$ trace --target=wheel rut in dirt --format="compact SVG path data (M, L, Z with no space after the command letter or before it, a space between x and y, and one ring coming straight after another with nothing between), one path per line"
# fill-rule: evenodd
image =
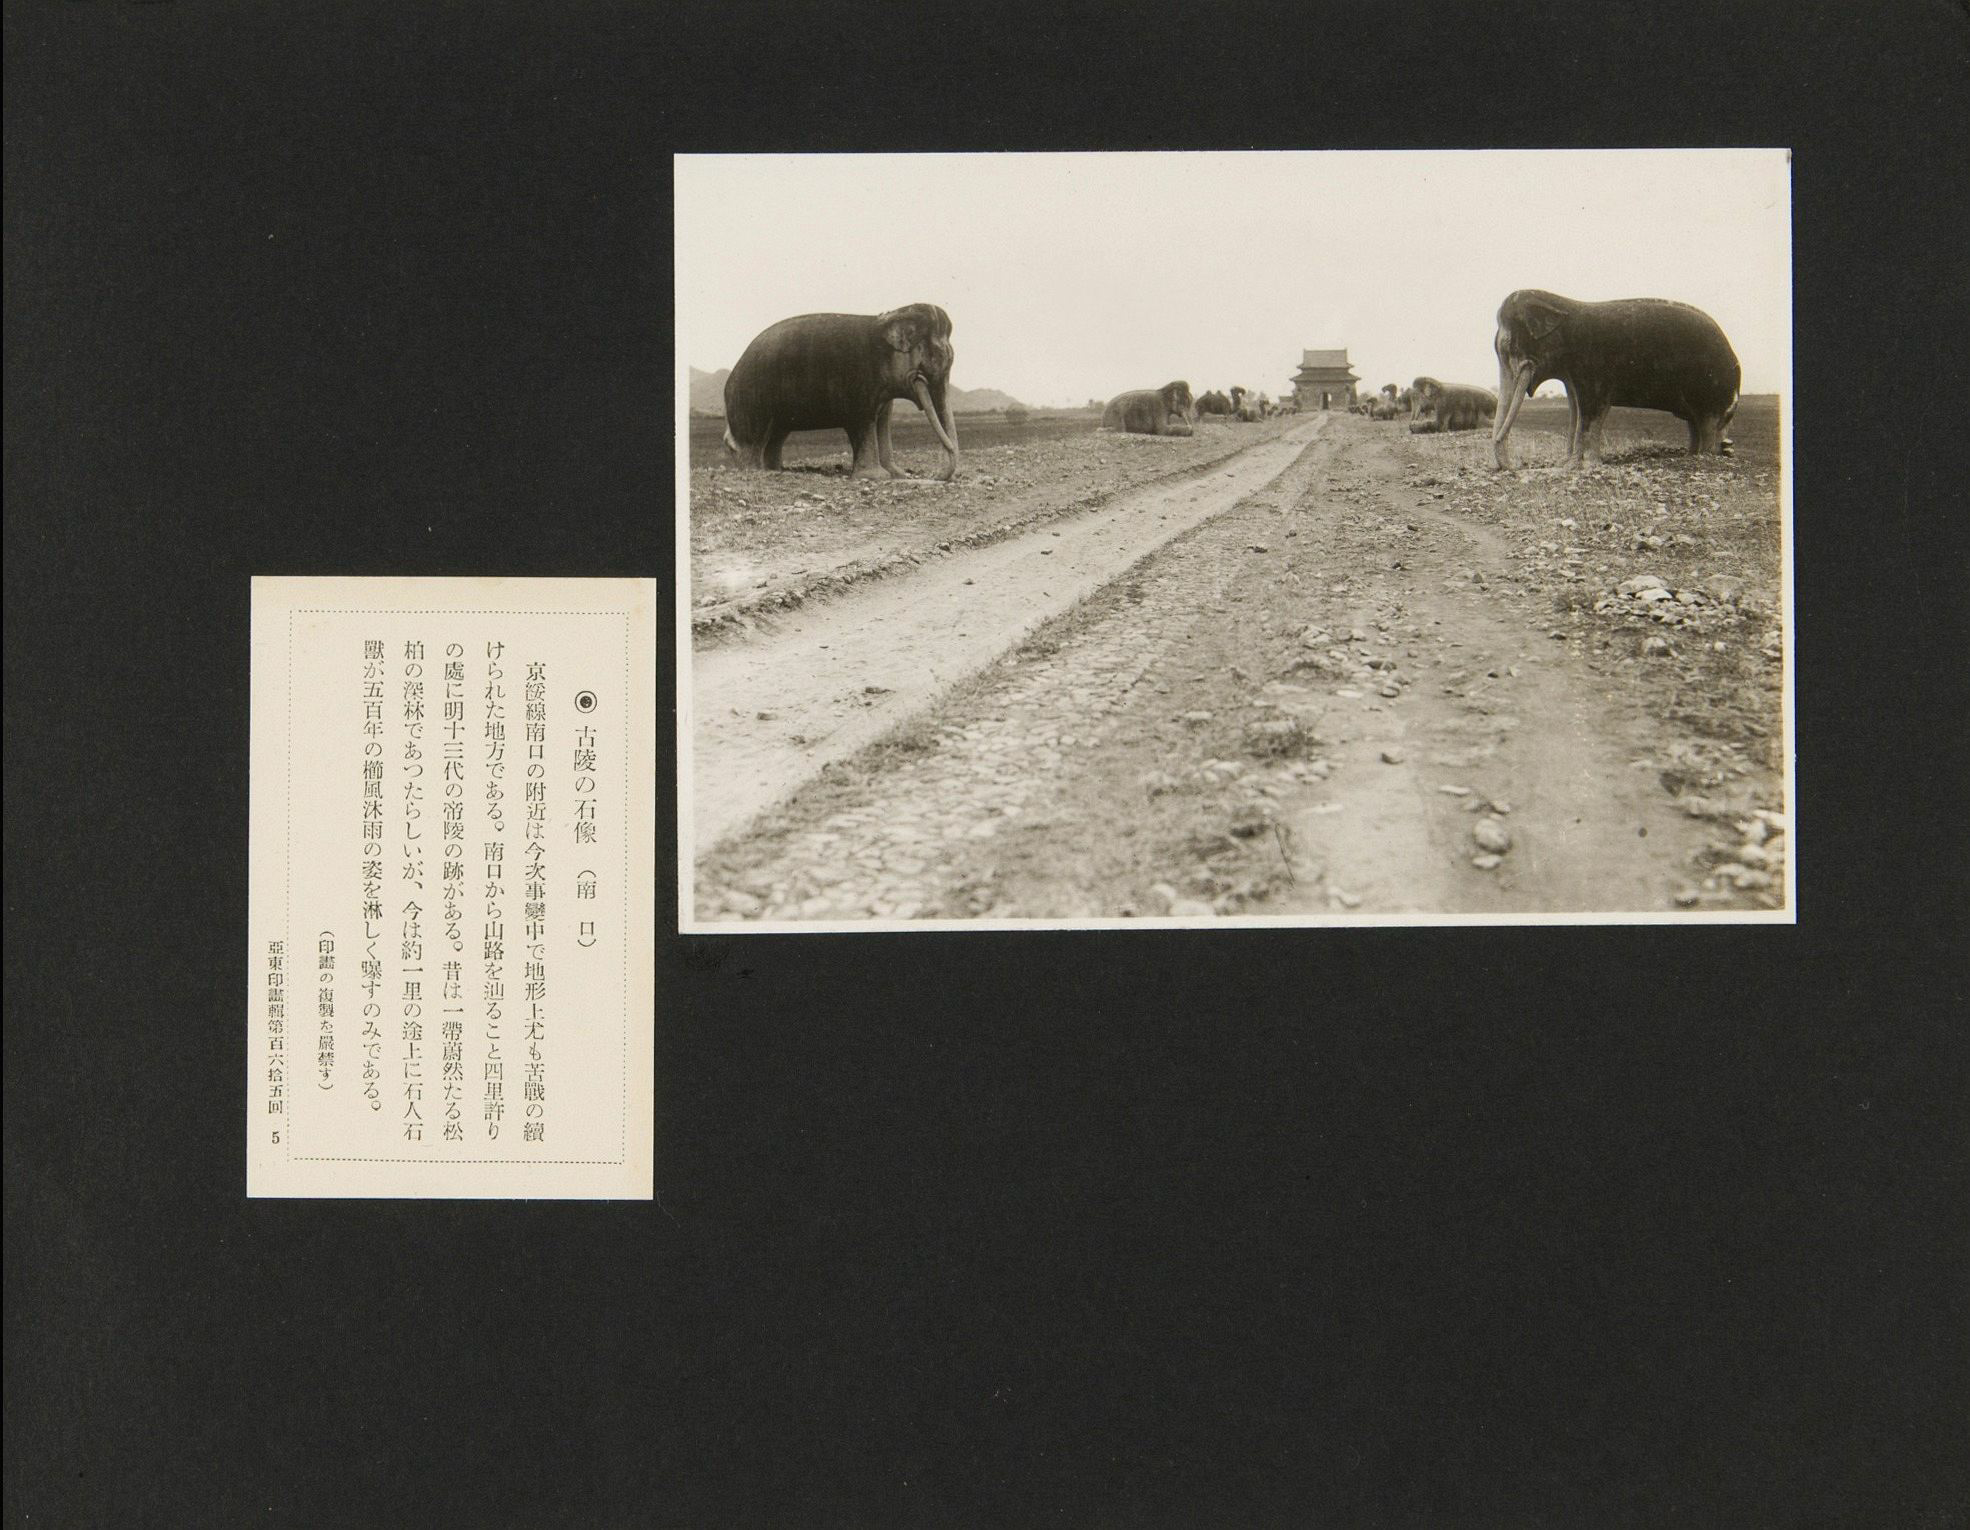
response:
M691 841L700 854L835 761L849 756L1006 651L1034 626L1068 609L1169 540L1230 508L1283 473L1321 433L1327 417L1317 416L1230 458L1204 475L1148 485L1087 514L876 584L856 588L831 603L798 609L750 640L695 653L692 666Z
M1330 592L1321 625L1351 641L1323 650L1343 684L1328 691L1321 730L1338 779L1316 802L1282 802L1285 837L1305 855L1297 879L1250 906L1253 913L1497 913L1663 911L1702 834L1670 810L1652 775L1635 770L1643 728L1511 598L1508 548L1497 534L1415 499L1390 506L1401 518L1401 558L1375 557L1383 509L1365 517L1336 507L1311 533L1351 577ZM1387 655L1369 682L1347 669L1376 649ZM1387 444L1371 440L1362 466L1375 470Z

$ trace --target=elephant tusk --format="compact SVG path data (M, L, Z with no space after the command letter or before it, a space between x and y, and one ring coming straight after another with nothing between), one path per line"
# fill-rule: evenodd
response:
M945 476L949 477L955 474L958 456L958 449L954 429L947 429L945 421L941 419L931 397L926 382L919 376L912 379L912 390L917 403L930 422L940 442L950 459Z
M950 446L950 453L943 475L944 481L950 481L956 477L960 460L955 422L947 395L943 407L943 423Z
M955 451L955 444L948 434L930 395L926 381L920 376L912 379L912 391L915 399L946 451Z
M1534 362L1521 362L1516 368L1509 369L1501 362L1500 388L1505 397L1495 419L1492 440L1494 468L1504 468L1503 445L1513 426L1520 408L1528 392L1530 380L1534 372Z

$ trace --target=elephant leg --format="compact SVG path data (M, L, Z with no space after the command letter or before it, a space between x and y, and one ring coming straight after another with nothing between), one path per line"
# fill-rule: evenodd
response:
M1605 405L1597 410L1589 412L1583 409L1583 423L1581 447L1581 461L1575 465L1589 463L1600 464L1604 459L1604 429L1608 411Z
M1580 468L1584 463L1590 426L1598 416L1593 414L1591 407L1584 403L1577 388L1569 384L1567 391L1569 410L1567 449L1564 466L1574 469Z
M892 477L901 477L903 472L895 465L891 431L891 418L894 400L884 400L879 407L876 419L876 446L878 464Z
M878 428L875 419L847 428L852 451L851 477L859 478L873 477L881 471L878 453Z
M763 437L753 429L755 422L747 418L735 423L729 417L723 441L736 467L743 470L756 470L763 467Z
M788 432L775 426L769 428L761 450L761 465L767 469L778 470L782 468L782 451Z

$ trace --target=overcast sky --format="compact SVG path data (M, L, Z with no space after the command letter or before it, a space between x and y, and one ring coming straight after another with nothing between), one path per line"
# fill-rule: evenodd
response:
M1790 170L1783 150L688 156L676 160L679 359L706 371L730 366L757 331L784 317L811 311L874 312L921 300L952 313L958 387L996 387L1035 405L1076 403L1181 377L1194 386L1286 392L1302 348L1345 348L1367 387L1424 374L1496 386L1491 340L1498 303L1514 287L1541 287L1586 300L1650 295L1694 303L1721 322L1741 360L1744 392L1783 392L1790 372Z

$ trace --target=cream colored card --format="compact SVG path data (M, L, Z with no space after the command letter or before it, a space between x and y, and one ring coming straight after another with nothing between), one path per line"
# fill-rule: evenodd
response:
M649 1198L652 1192L654 975L655 581L626 579L264 578L253 579L248 1030L248 1195L259 1197Z

